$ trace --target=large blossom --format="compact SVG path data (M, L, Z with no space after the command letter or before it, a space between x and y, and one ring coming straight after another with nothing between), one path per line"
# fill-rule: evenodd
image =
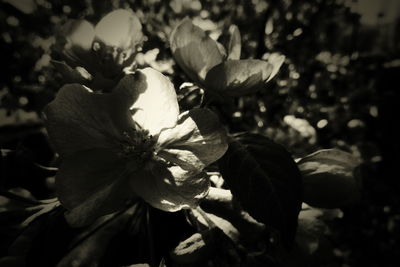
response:
M180 114L173 85L165 76L149 67L123 78L112 92L107 94L94 93L86 87L79 84L68 84L61 88L55 100L48 105L45 111L49 136L56 150L63 160L56 177L56 190L61 203L70 211L65 215L70 224L78 226L87 224L99 216L115 211L131 197L141 197L154 207L167 211L175 211L183 208L196 206L199 200L208 193L209 181L203 171L204 167L219 159L227 150L226 132L220 124L216 115L208 109L194 109Z
M196 26L186 17L175 28L171 34L170 39L170 45L172 53L176 61L179 65L190 78L211 92L222 94L226 96L239 96L255 92L263 88L264 84L272 79L278 71L284 60L284 56L273 54L266 60L248 59L240 59L241 49L241 40L240 33L237 27L233 25L229 28L231 37L229 41L226 49L218 42L210 38L200 27Z
M143 39L142 28L140 21L131 10L117 9L107 14L94 26L86 20L80 19L72 19L62 26L57 37L57 41L53 49L66 63L54 61L55 66L61 71L67 81L82 82L86 80L90 80L99 76L103 79L113 79L122 75L122 69L129 66L133 63L137 46L140 45Z

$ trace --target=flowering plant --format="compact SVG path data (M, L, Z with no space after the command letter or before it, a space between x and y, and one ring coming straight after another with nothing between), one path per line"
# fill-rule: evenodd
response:
M147 67L123 78L110 94L97 94L78 84L65 85L59 92L56 98L45 110L49 134L52 141L62 160L62 164L56 178L56 187L60 201L68 209L67 220L73 225L84 225L100 216L117 210L128 198L141 197L153 206L168 211L175 211L185 207L195 207L199 199L208 193L209 181L202 169L221 157L227 149L225 129L219 124L217 116L207 109L194 109L179 114L179 109L174 88L170 81L160 73Z
M320 150L295 160L286 148L261 132L236 130L225 103L211 100L229 99L231 105L241 105L245 95L266 94L266 84L274 85L274 79L286 58L278 53L270 53L263 59L241 59L241 35L237 26L229 25L229 38L226 48L188 18L184 18L168 31L157 34L157 38L167 40L170 50L156 50L163 56L175 61L177 66L166 71L171 76L147 66L137 66L136 57L143 44L155 23L144 18L141 9L136 13L129 9L116 9L103 16L95 26L86 19L69 20L61 27L53 47L53 64L63 77L63 84L54 97L43 110L46 135L56 155L53 167L36 166L54 179L54 199L29 202L28 217L20 226L29 227L11 244L9 261L29 267L33 251L27 244L37 242L40 223L49 227L46 237L51 236L53 227L66 232L64 250L47 261L39 257L32 263L41 266L95 266L99 265L124 266L145 262L152 266L261 266L278 264L287 265L285 257L300 254L305 258L315 253L322 242L319 235L328 228L320 218L324 216L341 217L339 208L351 207L360 201L362 184L359 175L360 160L352 154L335 149ZM197 104L183 102L188 97L183 93L186 82L182 77L188 78L206 93ZM122 258L121 263L109 256L116 250ZM172 9L177 10L178 3L174 3ZM296 250L300 245L303 249L301 253ZM177 75L181 69L185 75Z
M111 88L121 79L123 72L121 71L125 68L129 71L132 67L137 50L140 46L143 40L142 26L136 15L130 10L119 9L111 12L105 16L94 26L86 20L82 19L69 20L66 24L62 26L56 40L54 47L54 51L62 61L53 60L53 63L63 75L66 82L70 83L75 82L88 84L95 89L99 88L103 90Z
M267 61L255 59L246 59L240 60L241 48L241 40L239 31L235 25L232 25L230 29L231 37L227 49L224 48L222 44L211 39L200 27L196 26L188 19L184 19L175 28L170 37L170 44L173 56L179 65L193 81L199 83L205 89L215 93L221 93L225 96L239 96L256 92L262 88L264 84L272 79L277 73L284 60L284 56L280 56L275 54L269 57Z

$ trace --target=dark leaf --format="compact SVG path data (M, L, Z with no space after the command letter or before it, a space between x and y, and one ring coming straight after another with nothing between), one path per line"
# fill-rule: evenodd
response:
M219 161L220 171L233 194L252 217L261 222L278 230L285 245L289 248L293 242L296 232L298 215L301 208L302 198L302 179L299 171L295 163L290 155L284 147L259 134L241 134L232 139L227 152Z
M162 258L167 257L168 260L170 251L175 247L183 237L192 234L193 230L188 224L182 211L176 212L165 212L151 207L143 203L142 207L138 214L133 215L128 228L121 231L112 238L103 256L100 267L125 266L141 263L160 262ZM146 209L148 209L148 218L146 218Z
M51 212L42 216L29 225L27 229L27 234L31 240L31 247L26 256L27 267L32 266L40 266L44 267L49 266L56 266L56 264L64 255L68 245L77 232L76 230L69 227L65 220L64 215L65 209L60 206ZM34 229L35 231L31 234L29 229ZM36 226L39 229L35 229Z
M117 214L108 221L100 228L96 231L91 234L87 237L85 237L83 241L78 243L69 253L67 253L57 265L58 267L67 266L98 266L103 258L104 253L108 246L112 238L126 226L130 219L136 212L138 206L137 204L124 211L123 213Z
M354 205L360 201L362 187L361 183L355 174L356 167L360 164L359 159L347 152L336 149L324 149L313 153L301 159L297 164L303 178L304 183L304 202L310 205L321 208L339 208Z
M212 221L228 235L234 242L237 241L247 249L253 249L260 250L260 247L265 247L264 241L268 238L268 236L265 225L258 222L253 218L237 204L235 200L233 200L230 190L215 188L211 187L208 196L201 203L201 207L204 209L205 213L209 218ZM237 240L234 239L235 235L237 235ZM222 227L227 225L228 229ZM227 234L231 231L231 235ZM229 222L228 224L223 222Z

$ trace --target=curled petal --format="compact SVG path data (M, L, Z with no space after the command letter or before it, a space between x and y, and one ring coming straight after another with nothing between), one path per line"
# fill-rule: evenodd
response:
M131 189L138 195L151 205L156 208L171 212L179 210L183 208L193 208L197 206L199 201L207 195L209 187L209 181L207 175L203 173L195 173L184 170L178 166L166 167L165 163L154 161L149 161L143 169L131 175L130 180Z
M268 56L267 61L269 63L273 65L272 71L269 77L266 81L267 82L271 80L278 72L286 57L277 53L273 53Z
M123 90L118 90L114 93L110 94L101 94L91 92L88 88L78 84L67 84L61 88L56 97L44 110L46 117L46 126L51 140L57 152L64 157L72 154L78 151L96 148L113 148L121 135L133 125L129 108L134 101L133 96L128 98ZM123 79L117 88L121 88L123 82L127 79Z
M132 119L144 129L148 130L151 135L158 135L162 129L170 128L176 125L179 113L179 109L175 90L173 85L169 80L169 79L156 70L150 68L146 68L141 70L137 71L137 79L136 83L141 84L139 90L135 92L138 93L136 100L130 108L133 114ZM135 81L130 82L126 80L126 83L135 83ZM131 87L133 89L132 85L126 85Z
M269 62L260 60L249 59L247 60L229 60L212 68L207 74L205 81L206 88L214 91L218 91L230 96L239 96L255 92L262 88L266 82L270 80L272 76L276 74L277 71L282 63L275 65Z
M226 131L219 122L218 118L214 113L207 109L194 109L181 114L179 119L178 124L175 128L163 131L160 135L158 141L160 148L158 155L163 158L178 165L185 170L200 171L206 166L219 159L227 151Z
M128 176L124 173L125 169L125 162L113 151L106 149L93 149L91 150L81 151L64 159L56 176L56 188L58 197L63 206L69 210L66 215L67 221L73 226L83 226L93 221L100 216L116 211L124 204L127 199L133 196L132 192L126 186Z
M170 37L170 43L172 54L179 65L191 79L202 84L209 69L222 62L224 57L219 51L217 43L213 40L200 28L194 25L190 20L186 18L174 29Z

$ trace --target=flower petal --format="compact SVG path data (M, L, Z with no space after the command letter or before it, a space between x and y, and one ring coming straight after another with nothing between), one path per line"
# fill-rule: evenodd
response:
M186 171L177 166L174 166L167 168L163 162L151 161L146 164L144 169L131 175L130 182L131 188L135 193L141 197L152 206L165 211L176 211L185 208L193 208L197 206L199 201L207 195L209 187L209 181L207 176L203 173L193 173L189 171Z
M271 73L269 77L266 81L267 82L271 80L278 72L286 57L277 53L273 53L269 55L266 60L271 64L272 64L273 68Z
M120 136L128 129L133 126L133 123L129 109L130 105L134 102L133 96L127 94L126 90L117 89L116 93L106 94L93 93L87 88L78 84L69 84L62 87L53 101L45 108L44 112L46 116L46 124L49 136L57 152L62 156L67 156L72 154L77 151L85 150L95 148L108 148L115 147ZM126 88L125 83L130 77L122 79L118 88Z
M220 123L217 116L211 111L207 109L194 109L181 114L179 119L178 124L175 128L166 130L161 133L158 140L159 150L158 155L168 161L175 163L184 169L199 172L206 166L219 159L227 151L226 131Z
M132 119L144 129L148 130L151 135L158 135L162 129L174 127L176 125L179 113L179 106L178 106L176 93L173 85L169 80L169 79L159 72L150 68L146 68L138 71L140 81L142 85L140 94L139 94L137 99L131 107L133 114Z
M219 50L216 42L209 37L202 29L196 26L187 18L186 18L174 29L170 37L170 43L172 54L179 65L191 79L202 84L209 69L222 62L224 57Z
M235 25L231 25L229 28L229 33L230 37L228 47L228 59L233 60L238 60L240 59L241 51L241 37L240 32L237 26Z
M250 59L245 60L229 60L212 68L207 74L205 81L206 89L222 92L227 95L232 96L239 96L255 92L262 88L266 82L270 80L272 76L276 74L277 71L282 63L278 64L275 60L273 64L266 61Z
M95 28L95 33L96 39L104 43L105 45L113 47L117 47L123 50L125 50L136 47L134 46L141 42L143 37L142 30L142 26L139 20L135 14L130 10L121 9L117 9L109 13L101 19Z
M134 60L137 46L142 42L143 38L141 22L131 10L118 9L109 13L99 21L95 28L95 41L93 49L100 60L99 59L99 67L106 78L117 77L125 67L131 66Z
M64 57L73 67L78 66L85 66L92 61L92 45L94 38L95 34L93 25L89 22L85 20L70 20L60 29L60 33L57 37L55 49L61 51Z
M128 181L125 172L125 161L121 158L113 151L106 149L93 149L91 150L81 151L63 159L62 163L56 177L56 189L59 200L69 211L66 215L68 222L73 226L82 226L92 221L101 216L118 210L125 202L128 199L134 195L127 186Z

